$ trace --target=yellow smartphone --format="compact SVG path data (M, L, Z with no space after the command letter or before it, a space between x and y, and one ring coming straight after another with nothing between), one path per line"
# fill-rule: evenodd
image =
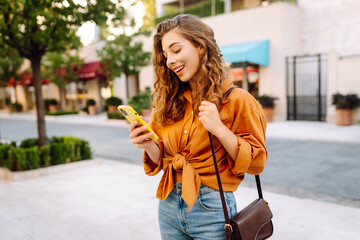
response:
M156 134L150 127L140 116L131 106L127 105L120 105L119 104L118 109L126 118L129 122L134 122L132 121L137 120L139 125L148 127L146 132L154 132L154 135L149 139L156 140L158 139L158 136Z

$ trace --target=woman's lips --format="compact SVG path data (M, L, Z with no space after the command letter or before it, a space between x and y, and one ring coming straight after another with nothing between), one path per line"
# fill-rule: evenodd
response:
M175 72L179 77L183 71L184 67L184 65L177 67L172 70Z

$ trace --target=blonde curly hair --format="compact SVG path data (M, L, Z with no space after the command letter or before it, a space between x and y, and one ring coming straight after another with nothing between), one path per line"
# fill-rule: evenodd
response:
M168 125L180 120L184 117L185 111L184 107L185 103L185 99L183 95L184 91L190 88L189 82L182 82L174 72L167 67L166 63L166 59L163 53L162 43L162 39L165 34L175 29L186 39L191 42L194 46L200 48L200 76L195 85L195 89L191 89L192 93L194 114L198 114L198 109L203 99L211 102L217 104L222 96L221 87L222 79L224 79L227 72L223 61L221 53L214 37L214 33L212 29L195 16L186 14L177 16L171 19L158 24L156 33L154 37L154 46L153 63L155 70L155 90L152 96L154 106L153 113L155 123L161 125Z

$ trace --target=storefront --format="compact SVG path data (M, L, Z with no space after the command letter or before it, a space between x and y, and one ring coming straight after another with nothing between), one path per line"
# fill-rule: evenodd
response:
M250 92L254 96L259 96L259 82L261 78L259 74L259 68L269 66L269 40L264 40L262 41L258 41L243 43L221 46L220 47L225 62L228 63L232 71L231 71L235 84Z
M106 76L103 63L100 60L95 62L85 63L77 72L77 80L74 82L72 82L66 86L66 99L68 103L69 108L73 110L80 110L86 106L87 99L93 99L95 100L98 112L103 111L103 98L101 92L101 88L105 87L106 81Z

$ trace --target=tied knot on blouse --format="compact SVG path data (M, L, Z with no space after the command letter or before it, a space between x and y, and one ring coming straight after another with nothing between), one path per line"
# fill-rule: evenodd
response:
M164 169L164 173L160 182L164 184L159 184L158 193L166 199L174 187L175 183L174 180L175 176L173 176L173 170L182 172L182 197L183 199L189 207L189 212L195 203L198 195L201 183L201 180L199 175L195 168L187 161L185 156L178 152L173 158L170 164Z

